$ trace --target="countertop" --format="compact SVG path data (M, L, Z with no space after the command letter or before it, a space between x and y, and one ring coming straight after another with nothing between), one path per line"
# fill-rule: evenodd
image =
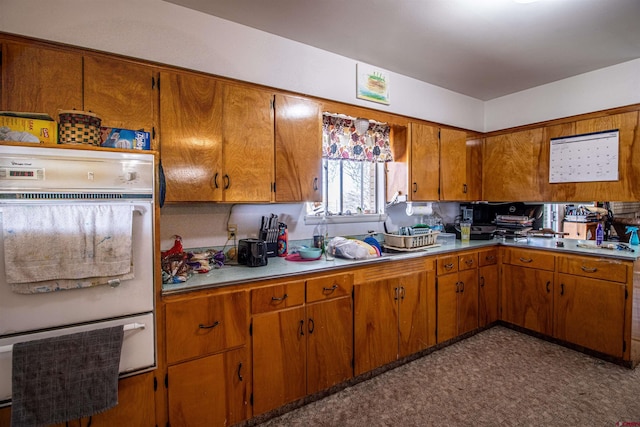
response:
M324 258L315 261L293 262L281 257L274 257L268 258L268 265L259 267L250 267L238 265L226 265L218 269L213 269L207 273L195 274L185 282L172 284L163 284L162 294L167 295L186 292L201 289L226 286L268 279L281 278L289 278L296 275L347 268L365 264L370 265L383 264L390 261L410 259L418 257L438 255L466 250L502 245L502 246L549 250L558 253L595 256L630 261L635 261L640 254L640 249L636 247L634 252L596 248L581 248L577 244L586 243L592 245L594 241L585 241L570 239L540 238L530 238L519 241L498 239L486 240L473 240L468 243L462 243L458 240L453 244L430 247L423 250L413 252L385 253L382 257L362 260L335 259L327 262ZM558 241L563 242L563 247L556 247ZM610 242L604 242L604 247Z

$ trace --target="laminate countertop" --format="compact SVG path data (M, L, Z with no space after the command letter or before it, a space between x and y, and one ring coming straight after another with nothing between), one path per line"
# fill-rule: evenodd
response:
M383 265L387 262L427 256L434 256L467 250L479 249L494 246L501 246L548 250L560 254L586 255L630 261L635 261L640 255L640 247L633 247L633 252L615 249L591 248L579 247L580 244L596 245L594 241L588 241L569 239L541 238L530 238L517 241L511 239L473 240L468 243L462 243L457 239L454 244L429 246L423 250L411 252L385 253L381 257L363 260L352 260L338 258L328 261L323 257L318 260L301 262L289 261L282 257L269 257L267 266L255 267L249 267L242 265L227 264L221 268L212 270L207 273L193 275L186 282L167 284L162 285L162 295L168 295L202 289L226 286L279 278L290 278L297 275L336 270L363 265ZM615 246L618 242L603 242L604 247L610 244ZM562 247L557 246L558 241L563 243Z

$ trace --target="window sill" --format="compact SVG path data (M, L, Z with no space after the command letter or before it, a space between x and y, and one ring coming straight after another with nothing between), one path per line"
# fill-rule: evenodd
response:
M388 215L386 214L366 214L344 215L331 215L325 217L327 224L361 223L383 222L387 219ZM305 225L314 225L322 222L323 216L311 215L306 215L304 218Z

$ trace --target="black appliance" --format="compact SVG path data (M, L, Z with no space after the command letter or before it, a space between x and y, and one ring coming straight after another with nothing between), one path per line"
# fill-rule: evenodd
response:
M263 266L267 265L268 260L267 255L267 245L265 241L258 239L251 238L249 239L241 239L238 243L238 263L252 267Z

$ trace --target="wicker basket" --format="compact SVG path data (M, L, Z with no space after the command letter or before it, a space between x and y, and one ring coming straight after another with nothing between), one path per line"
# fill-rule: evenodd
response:
M84 144L98 146L100 145L100 132L101 120L96 114L89 112L73 110L69 111L59 111L59 144Z
M431 230L431 232L423 234L406 236L408 235L400 235L384 233L384 244L391 247L411 249L433 245L436 243L436 239L439 232Z

